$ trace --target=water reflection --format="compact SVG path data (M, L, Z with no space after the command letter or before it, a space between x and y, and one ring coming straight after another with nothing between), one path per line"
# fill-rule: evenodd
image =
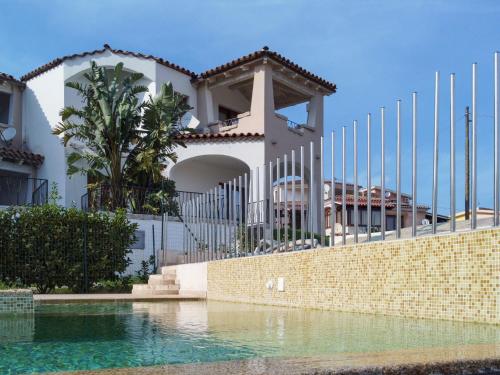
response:
M300 357L339 353L366 352L417 348L446 347L473 344L500 343L500 327L492 325L400 318L394 317L217 302L213 301L205 302L174 301L163 303L112 303L57 305L41 305L32 318L20 316L0 316L0 373L7 369L11 374L55 371L144 366L178 363L193 363L264 357Z

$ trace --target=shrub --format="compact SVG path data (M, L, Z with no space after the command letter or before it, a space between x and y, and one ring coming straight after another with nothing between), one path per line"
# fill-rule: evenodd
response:
M29 286L34 285L40 293L47 293L58 287L67 287L76 292L87 291L92 284L103 279L112 280L125 271L130 262L127 255L134 238L135 224L129 223L124 211L118 211L114 214L96 213L87 213L75 208L64 208L51 204L42 206L12 208L5 211L0 211L0 279L8 284L14 282Z

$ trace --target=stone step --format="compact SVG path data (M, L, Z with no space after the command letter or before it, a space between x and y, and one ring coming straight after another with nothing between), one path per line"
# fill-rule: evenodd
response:
M148 284L151 285L175 285L176 283L176 279L170 275L150 275L148 280Z
M162 286L154 286L152 287L146 284L134 284L132 290L132 294L137 295L175 295L179 294L179 287L174 285Z
M176 275L176 270L171 268L165 267L161 267L161 274L164 275L170 275L175 277Z
M177 291L179 290L179 286L177 285L150 285L150 287L152 290L159 291Z

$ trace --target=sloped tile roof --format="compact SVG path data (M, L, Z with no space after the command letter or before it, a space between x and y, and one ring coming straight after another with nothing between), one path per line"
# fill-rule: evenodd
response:
M214 75L219 74L236 67L255 60L265 57L272 59L285 66L291 70L317 83L333 93L336 92L336 84L328 81L306 70L295 63L276 52L269 50L270 49L266 46L260 50L256 51L227 63L206 71L198 75L194 80L200 80L205 79Z
M11 82L20 86L25 86L25 84L17 79L11 75L4 73L0 72L0 82L5 81Z
M103 48L81 53L69 55L57 58L46 64L22 76L20 81L27 81L45 72L58 66L65 61L80 57L83 57L103 53L108 50L113 53L128 56L152 60L160 64L192 77L197 75L187 69L161 58L155 56L118 49L111 48L108 44L104 44Z
M36 167L40 166L44 160L44 156L37 154L20 150L15 148L7 147L0 147L0 159L6 160L11 162L27 164Z
M199 140L218 140L223 139L246 138L262 138L265 136L259 133L252 133L235 133L231 134L227 133L202 134L204 133L198 134L184 134L177 137L179 139L184 141Z
M266 47L227 63L206 71L200 74L197 74L187 69L156 56L133 52L125 50L111 48L107 43L101 49L69 55L57 58L48 63L37 68L21 77L21 81L25 82L45 72L58 66L65 61L80 57L90 56L103 53L107 50L113 53L140 58L153 60L160 64L178 71L191 77L193 81L200 81L238 66L265 57L267 57L285 66L291 70L320 85L329 91L336 92L336 85L306 70L290 60Z

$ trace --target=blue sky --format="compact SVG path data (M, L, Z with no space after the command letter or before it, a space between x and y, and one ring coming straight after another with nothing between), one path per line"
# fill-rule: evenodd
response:
M493 52L500 49L500 1L491 0L335 1L256 0L250 1L125 1L54 1L0 0L2 12L2 27L0 33L0 71L19 76L59 56L100 48L106 42L113 47L157 55L197 72L213 67L267 45L304 67L338 85L338 93L325 100L325 131L327 139L331 130L339 132L343 125L349 126L347 134L352 135L352 119L360 121L360 182L364 184L366 167L366 113L373 113L374 175L380 171L379 146L379 106L386 106L387 162L387 187L395 187L395 102L399 97L403 102L403 190L410 192L411 182L410 95L415 89L419 94L419 187L419 202L430 203L432 179L433 84L435 70L441 71L440 156L440 188L438 205L441 212L446 213L449 207L449 151L448 76L451 71L457 73L457 208L463 208L463 113L465 105L470 104L470 88L471 62L479 63L478 132L478 201L481 206L492 206L493 166L492 84ZM301 112L291 111L291 119L303 120ZM352 137L347 141L351 149Z

